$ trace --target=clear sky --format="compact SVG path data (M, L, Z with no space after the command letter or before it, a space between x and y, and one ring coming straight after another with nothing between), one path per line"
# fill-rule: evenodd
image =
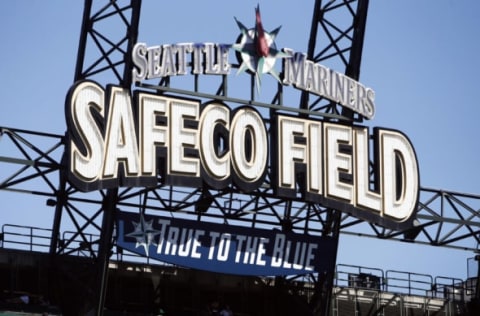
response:
M422 186L453 191L480 194L478 183L480 176L479 156L480 114L478 95L478 83L480 40L479 0L396 0L371 0L363 53L360 81L376 91L376 117L366 125L397 129L408 135L415 148L419 163ZM1 1L0 6L0 91L1 101L0 126L5 126L61 134L65 133L64 106L65 96L73 81L83 7L83 1L26 1ZM236 39L238 31L234 16L248 26L253 26L255 5L260 4L264 27L268 30L283 26L275 42L280 47L288 47L306 53L314 1L222 1L218 0L198 1L165 1L143 0L139 40L154 45L184 42L207 42L230 43ZM467 275L466 260L474 253L363 238L343 236L341 240L338 263L462 278ZM31 202L28 196L0 192L2 203L0 223L51 227L52 209L44 209L44 201ZM9 155L2 150L0 139L0 155Z

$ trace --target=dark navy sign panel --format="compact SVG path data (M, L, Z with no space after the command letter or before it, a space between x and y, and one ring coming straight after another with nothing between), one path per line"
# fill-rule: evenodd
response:
M230 225L163 217L137 214L125 212L118 212L117 223L117 242L118 246L137 254L173 264L201 270L232 274L247 275L283 275L302 274L314 272L332 272L335 264L335 241L329 237L314 236L292 233L285 233L278 230L255 229Z

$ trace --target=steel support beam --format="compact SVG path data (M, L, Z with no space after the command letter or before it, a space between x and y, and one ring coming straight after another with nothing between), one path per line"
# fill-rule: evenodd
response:
M120 86L130 89L132 84L132 79L131 75L132 63L130 52L137 41L141 4L141 0L129 0L125 1L119 0L101 1L85 0L81 31L78 50L74 81L89 79L96 79L101 74L106 73L112 75ZM111 189L102 194L103 198L100 212L103 217L98 241L98 249L96 254L90 239L84 236L84 227L93 223L98 216L98 212L91 214L83 213L80 209L81 216L87 219L85 225L81 226L75 221L78 231L73 236L82 235L83 243L92 254L95 274L94 291L94 297L86 300L93 303L96 315L103 315L108 277L108 264L111 253L116 205L118 200L118 189ZM54 253L54 249L58 243L56 238L60 233L60 224L63 212L68 210L64 198L67 184L62 175L59 189L56 210L52 242L51 253ZM103 35L102 25L108 24L114 21L118 22L125 28L118 30L119 37L114 39L107 35ZM73 212L69 210L69 215Z
M316 0L314 6L307 56L309 60L313 60L317 62L332 58L335 59L345 66L345 74L355 80L359 80L361 62L368 7L368 0L350 1L352 0L330 1L324 3L320 0ZM319 276L316 288L318 302L313 302L315 315L329 315L331 298L334 278L334 270L330 273L324 276ZM339 211L335 210L328 210L327 221L323 228L324 230L323 234L328 235L334 238L338 249L338 244L341 222L341 215ZM345 108L337 110L338 106L329 101L326 106L320 109L327 114L341 114L341 120L350 121L354 121L355 115L353 111ZM335 25L328 21L331 13L333 15L339 11L343 11L351 15L352 25L329 27L329 25ZM313 109L319 100L315 101L312 106L310 103L310 94L307 92L302 92L300 103L301 109ZM330 40L325 43L326 47L320 47L318 40L321 31ZM346 43L342 48L339 44L341 41ZM356 119L361 122L361 116Z

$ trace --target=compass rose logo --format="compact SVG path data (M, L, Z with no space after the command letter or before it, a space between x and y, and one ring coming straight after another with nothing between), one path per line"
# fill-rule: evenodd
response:
M145 253L148 258L150 245L158 246L155 242L155 236L160 234L160 231L153 229L153 219L149 221L145 221L143 214L140 214L140 221L136 222L132 221L132 225L134 226L134 231L125 236L136 238L136 243L135 247L137 248L141 245L144 249Z
M248 29L239 21L235 18L236 23L240 29L241 33L239 40L236 44L232 45L232 48L238 52L241 60L241 64L237 74L247 71L255 73L258 88L260 88L261 82L261 75L266 73L270 74L280 82L279 76L274 67L277 58L291 57L289 55L276 49L275 39L280 30L281 26L270 32L265 31L262 24L259 5L255 9L255 27Z

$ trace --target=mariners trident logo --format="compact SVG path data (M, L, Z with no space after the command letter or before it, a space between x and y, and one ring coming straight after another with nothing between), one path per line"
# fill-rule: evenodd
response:
M263 27L260 12L259 5L255 9L256 20L254 28L248 29L240 22L235 18L237 24L241 30L241 34L237 43L231 46L239 53L241 64L237 74L241 73L247 70L255 73L257 84L257 88L259 88L261 84L261 75L265 73L269 73L280 82L281 82L278 74L274 68L275 62L277 58L291 57L289 55L278 50L277 49L274 41L280 29L280 26L271 32L266 32Z

